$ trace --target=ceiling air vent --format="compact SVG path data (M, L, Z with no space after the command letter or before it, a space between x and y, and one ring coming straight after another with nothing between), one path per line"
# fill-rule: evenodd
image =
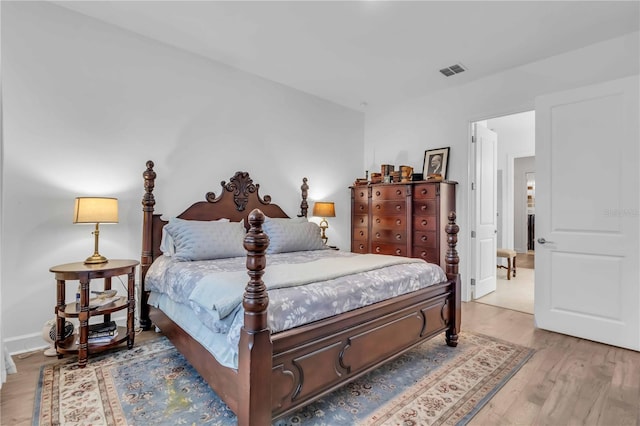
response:
M455 64L448 67L439 70L442 74L448 77L449 77L462 72L466 70L462 64Z

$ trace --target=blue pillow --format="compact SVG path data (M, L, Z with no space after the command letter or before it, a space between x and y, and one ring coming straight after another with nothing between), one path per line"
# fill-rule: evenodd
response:
M162 230L160 247L159 247L164 256L170 257L175 255L175 244L173 239L171 235L167 231L166 226L163 226ZM229 219L225 218L217 219L216 222L229 222ZM173 218L169 221L180 221L183 219Z
M266 253L277 253L314 250L325 249L324 244L321 238L321 229L316 223L307 221L307 218L272 218L266 217L263 226L264 232L269 236L270 242Z
M174 243L175 252L172 256L175 260L182 261L209 260L247 255L243 243L246 232L243 222L200 221L171 218L165 228Z

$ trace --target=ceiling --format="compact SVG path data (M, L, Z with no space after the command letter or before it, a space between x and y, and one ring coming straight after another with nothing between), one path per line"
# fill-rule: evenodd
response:
M151 38L354 109L362 109L367 105L377 105L425 95L431 92L472 81L497 72L639 30L640 14L639 1L292 1L54 1L59 5ZM438 70L457 63L461 64L468 70L450 77L443 76Z

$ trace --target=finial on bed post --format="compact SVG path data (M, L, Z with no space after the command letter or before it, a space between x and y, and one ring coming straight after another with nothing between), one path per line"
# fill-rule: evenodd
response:
M141 328L148 330L151 326L151 322L149 318L149 308L147 302L148 294L145 290L144 282L147 271L153 261L152 234L152 225L155 200L153 193L155 182L156 174L153 168L155 163L150 160L146 162L146 169L143 173L145 192L142 199L143 221L143 231L141 261L141 307L140 324Z
M303 183L301 186L301 195L302 199L300 207L302 213L298 216L300 217L307 217L308 208L308 204L307 199L309 186L307 185L308 180L305 176L303 179Z
M459 231L459 227L456 223L456 214L454 210L448 213L448 223L445 229L447 236L447 243L449 247L446 253L446 273L456 275L458 274L459 257L456 248L458 238L457 235Z
M239 393L242 397L238 403L238 426L254 426L271 424L271 387L273 347L267 321L268 293L262 278L266 264L266 250L269 244L269 237L261 230L266 216L258 209L254 209L248 216L250 228L244 240L244 246L247 251L246 265L250 279L246 286L243 298L244 318L244 324L240 333L238 366L239 384Z

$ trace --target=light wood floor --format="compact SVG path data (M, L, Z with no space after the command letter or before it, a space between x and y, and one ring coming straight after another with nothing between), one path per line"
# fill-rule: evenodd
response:
M534 328L533 315L473 302L463 304L463 330L473 331L537 349L529 361L489 402L471 421L470 425L571 425L578 424L611 426L640 424L640 353L541 330ZM37 379L42 363L57 362L56 358L45 358L40 352L24 359L15 359L19 373L10 375L1 390L0 425L30 425ZM143 332L137 338L137 342L157 337L155 332Z
M512 277L509 281L506 277L506 270L498 270L496 278L496 290L476 300L476 302L532 314L534 313L535 277L535 273L534 269L522 268L518 268L517 277Z

